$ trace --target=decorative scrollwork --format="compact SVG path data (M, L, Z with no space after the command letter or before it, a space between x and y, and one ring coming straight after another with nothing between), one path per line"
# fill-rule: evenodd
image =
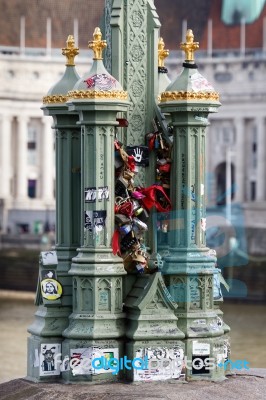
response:
M46 104L61 103L65 103L68 99L69 98L65 95L63 95L57 94L59 95L54 95L44 96L43 99L43 103Z
M174 91L170 92L166 91L167 92L162 92L160 98L161 102L173 101L180 100L187 100L206 101L204 100L213 101L219 101L219 93L211 91L190 92L184 91Z
M89 90L76 90L74 91L69 91L68 94L68 98L71 99L106 99L127 100L128 96L126 91L109 91Z

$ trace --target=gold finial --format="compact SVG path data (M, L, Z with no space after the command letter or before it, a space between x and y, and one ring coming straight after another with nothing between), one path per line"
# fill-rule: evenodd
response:
M191 29L188 29L187 32L186 36L186 40L185 44L183 41L180 45L180 47L185 53L186 58L185 61L194 61L194 53L198 48L199 50L199 42L194 42L194 37L193 33Z
M102 36L102 34L99 27L96 27L93 36L94 40L93 41L89 41L88 46L89 48L93 50L94 54L93 60L102 60L102 53L104 48L107 47L107 43L106 40L101 40Z
M164 60L169 54L169 50L165 50L164 47L165 45L162 37L159 38L158 47L158 66L160 67L164 67Z
M66 66L75 66L74 60L75 56L79 54L79 48L76 48L75 45L74 37L71 35L69 35L66 42L67 46L66 48L62 48L62 54L66 56L67 59Z

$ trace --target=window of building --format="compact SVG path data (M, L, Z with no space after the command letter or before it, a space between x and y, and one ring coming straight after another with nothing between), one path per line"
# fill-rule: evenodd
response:
M222 145L232 146L235 142L235 132L233 127L230 122L225 124L223 124L220 128L220 134L219 136L220 140L219 140Z
M251 164L253 169L256 169L257 167L257 130L255 125L253 128L252 136L251 149Z
M217 195L216 202L217 205L225 205L226 203L227 195L227 191L228 189L231 194L231 200L233 200L235 195L235 167L233 163L231 163L231 182L226 182L226 162L222 162L217 166L215 171L216 177L216 191Z
M256 199L256 183L255 181L251 181L250 184L250 199L251 201L255 201Z
M29 179L28 182L28 197L31 198L36 198L37 181L36 179Z
M28 154L27 153L28 159L28 165L36 165L37 161L37 131L35 127L33 126L29 126L28 129L28 140L27 144Z
M223 82L221 83L229 82L231 81L233 77L231 73L229 72L217 72L216 74L215 72L214 79L218 82Z

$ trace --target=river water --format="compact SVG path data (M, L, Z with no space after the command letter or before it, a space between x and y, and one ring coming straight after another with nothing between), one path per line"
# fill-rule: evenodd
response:
M34 314L36 309L33 303L33 295L18 298L10 297L0 292L0 357L2 366L0 369L0 383L13 379L27 376L26 375L27 345L27 327L32 323ZM224 303L223 308L225 321L231 328L231 360L245 359L249 362L251 367L266 368L266 305L254 304L236 304Z

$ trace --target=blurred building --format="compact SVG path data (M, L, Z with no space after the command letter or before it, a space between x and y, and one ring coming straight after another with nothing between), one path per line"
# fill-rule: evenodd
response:
M34 233L39 234L54 230L55 220L55 151L54 132L51 128L53 123L52 118L43 115L41 108L43 97L51 86L60 79L65 69L65 61L59 49L53 49L49 46L45 48L28 48L0 46L0 162L0 230L4 233ZM76 59L78 62L77 70L81 75L91 66L88 52L82 52Z
M211 116L207 146L208 160L207 169L208 197L210 206L225 205L229 197L233 203L245 204L247 225L266 226L266 185L265 181L266 165L266 87L265 83L266 65L266 10L265 1L197 0L154 0L162 25L161 32L167 47L172 50L166 62L171 79L180 71L183 57L178 49L178 44L184 36L187 27L192 28L201 49L198 53L197 60L200 71L220 93L222 106L217 114ZM64 61L60 51L68 35L73 33L81 48L85 49L95 27L99 23L105 1L77 0L74 7L70 0L58 1L46 0L41 8L35 0L0 0L2 12L0 16L0 222L1 231L40 233L53 227L54 223L55 193L54 140L51 128L52 122L48 117L44 118L41 110L42 98L64 71ZM76 59L77 70L81 75L88 68L89 52L84 50ZM252 14L248 7L252 3Z
M41 108L43 95L45 95L52 84L59 80L65 68L63 56L58 51L58 55L42 55L37 50L35 54L25 51L22 55L14 49L10 48L8 53L0 53L0 140L0 218L2 231L16 233L28 232L35 233L52 230L55 222L55 168L54 145L54 133L51 128L53 120L48 117L44 117ZM80 69L83 73L88 66L81 57L80 62Z

